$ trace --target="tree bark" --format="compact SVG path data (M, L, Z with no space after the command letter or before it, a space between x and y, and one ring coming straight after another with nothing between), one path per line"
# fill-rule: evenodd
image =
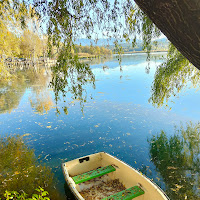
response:
M148 16L153 22L181 53L196 67L200 70L200 0L134 0L138 5Z

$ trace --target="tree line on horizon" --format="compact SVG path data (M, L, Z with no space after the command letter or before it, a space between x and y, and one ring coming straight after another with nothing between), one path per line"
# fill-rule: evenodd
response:
M9 30L9 28L4 24L0 24L0 38L2 38L0 41L0 57L4 58L5 59L9 57L14 58L12 57L23 58L31 58L48 57L47 52L47 37L43 35L39 35L39 34L28 29L24 30L22 34L19 36L13 32ZM90 45L90 46L75 45L73 49L72 50L72 54L73 54L77 53L79 57L84 57L94 55L92 56L111 55L112 51L102 46L94 46ZM57 48L54 48L52 53L52 57L55 58L57 57Z

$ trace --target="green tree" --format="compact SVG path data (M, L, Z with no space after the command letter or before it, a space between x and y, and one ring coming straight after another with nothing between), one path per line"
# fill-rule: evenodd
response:
M22 37L21 36L20 49L20 55L26 58L35 58L41 56L43 56L43 45L42 41L38 35L39 34L33 33L33 32L29 30L25 30Z
M19 38L17 38L17 36L10 31L9 30L7 26L0 20L0 57L4 56L8 57L9 56L18 56L20 52L19 43Z

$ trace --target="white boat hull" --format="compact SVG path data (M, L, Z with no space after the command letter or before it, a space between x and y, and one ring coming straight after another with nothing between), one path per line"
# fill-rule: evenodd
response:
M84 200L80 193L84 188L84 187L81 188L80 184L75 184L74 179L73 181L72 177L77 175L82 174L91 170L94 170L100 167L104 167L110 165L114 166L116 169L116 171L107 174L108 178L112 180L119 179L119 181L123 184L125 188L129 188L137 185L138 186L145 192L144 194L135 198L135 199L140 200L169 200L169 199L159 187L149 179L145 176L140 173L136 170L120 160L109 154L104 152L100 152L100 153L93 154L70 161L66 162L62 164L63 173L66 181L70 189L78 200ZM82 161L81 163L79 162Z

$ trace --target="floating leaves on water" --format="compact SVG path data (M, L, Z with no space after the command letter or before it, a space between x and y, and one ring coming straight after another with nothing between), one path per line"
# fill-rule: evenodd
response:
M63 144L70 144L70 142L66 142Z
M43 158L47 160L47 157L51 155L48 154Z
M85 146L86 143L82 144L84 145L79 145L81 146Z
M98 123L98 124L93 127L97 127L95 128L99 127L100 123Z
M43 127L43 125L39 122L34 122L37 124L41 127Z
M176 192L177 190L173 188L169 188L173 191Z
M155 178L159 181L160 181L160 178L158 177Z
M47 126L45 127L50 129L51 127L52 126Z
M178 168L172 166L168 166L167 169L174 169L174 170Z
M32 134L29 133L25 133L27 134L22 135L22 137L28 136Z
M176 184L175 185L177 189L177 191L183 187L183 186Z

